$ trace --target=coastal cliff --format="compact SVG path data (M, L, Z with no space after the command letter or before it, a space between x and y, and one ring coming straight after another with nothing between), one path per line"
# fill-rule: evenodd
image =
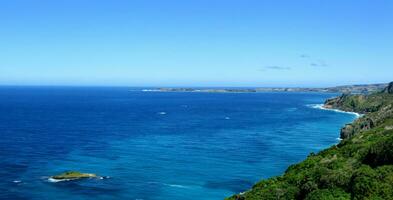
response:
M345 94L339 97L328 99L323 107L328 108L361 113L363 115L352 123L345 125L341 130L340 136L343 140L338 144L331 147L316 154L312 153L303 161L288 168L283 175L260 181L247 191L228 198L228 200L249 200L272 199L304 199L308 200L333 199L393 199L393 81L382 91L367 95L355 95Z
M389 83L389 84L383 91L384 93L388 93L393 94L393 82Z
M344 94L339 97L328 99L325 103L324 107L327 108L360 113L365 115L351 123L346 125L341 129L340 134L341 139L346 139L357 133L371 129L377 126L382 123L388 118L392 118L393 114L393 104L392 106L393 98L393 83L391 83L381 92L375 93L368 95L354 95Z

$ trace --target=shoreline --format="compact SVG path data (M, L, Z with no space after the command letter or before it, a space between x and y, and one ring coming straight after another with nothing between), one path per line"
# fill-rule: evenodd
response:
M393 190L392 180L388 178L393 174L393 170L392 159L389 152L392 140L393 120L393 82L391 82L387 88L380 92L367 95L356 95L346 94L326 100L324 104L306 104L311 108L349 114L355 116L351 123L347 123L341 130L339 137L347 141L324 149L317 153L311 154L303 161L293 164L281 175L261 180L245 192L228 197L227 200L243 200L274 199L278 197L285 199L362 199L366 197L374 199L393 199L393 193L390 192ZM384 176L374 176L383 172ZM370 189L364 190L365 186ZM378 107L374 106L378 103Z
M354 112L346 111L338 109L330 108L325 107L325 104L311 104L310 106L313 108L318 109L330 111L334 112L343 113L354 115L355 115L356 119L361 117L365 115L360 113Z
M347 114L354 115L355 117L355 119L350 123L352 123L361 117L365 115L363 114L361 114L356 112L344 111L339 109L329 108L324 105L326 104L310 104L309 106L315 109L318 109L328 111L334 112ZM343 140L340 136L337 138L335 138L339 141Z

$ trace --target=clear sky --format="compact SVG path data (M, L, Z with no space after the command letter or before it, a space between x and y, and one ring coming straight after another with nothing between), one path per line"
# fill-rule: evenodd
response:
M359 83L375 83L393 81L393 0L210 0L34 0L0 0L0 85L112 85L135 86L326 86Z

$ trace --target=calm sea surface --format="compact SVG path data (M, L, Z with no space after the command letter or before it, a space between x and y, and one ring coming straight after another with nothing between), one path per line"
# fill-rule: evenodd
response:
M290 165L302 160L311 152L317 152L336 143L340 127L354 119L354 115L311 108L311 104L321 104L327 98L336 94L302 93L176 93L143 92L130 88L29 87L0 87L0 199L138 199L143 200L193 199L216 200L247 189L260 179L281 174ZM52 183L48 181L48 177L69 170L75 170L97 174L107 178Z

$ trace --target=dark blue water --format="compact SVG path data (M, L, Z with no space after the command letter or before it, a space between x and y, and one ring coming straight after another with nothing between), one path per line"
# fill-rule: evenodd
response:
M289 165L302 160L311 152L316 152L337 142L340 126L355 119L353 115L315 109L308 105L319 104L335 94L301 93L167 93L132 91L128 88L0 87L0 199L143 199L147 200L166 199L221 199L229 195L246 190L258 180L282 173ZM57 174L67 170L76 170L111 177L103 180L94 179L53 183L48 181L48 176Z

